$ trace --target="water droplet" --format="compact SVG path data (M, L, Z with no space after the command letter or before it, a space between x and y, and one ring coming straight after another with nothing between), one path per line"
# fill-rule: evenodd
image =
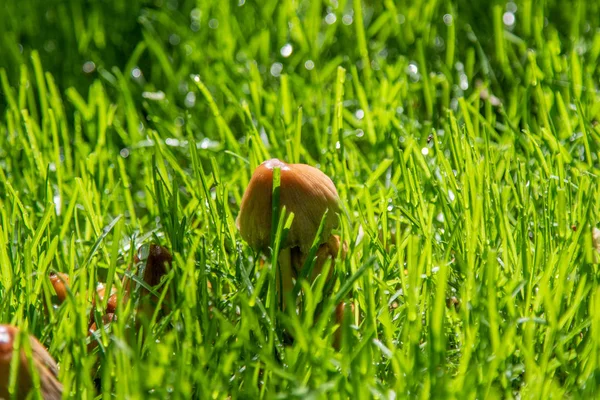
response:
M443 21L447 26L451 26L453 22L453 16L450 14L445 14L443 17Z
M131 73L132 77L136 79L140 78L142 74L141 70L137 67L136 67L132 69Z
M275 77L279 77L280 76L283 69L283 65L281 63L277 62L275 63L273 63L270 69L270 73Z
M467 90L469 86L468 82L468 78L466 74L460 74L459 79L459 85L462 90Z
M180 39L179 35L175 34L171 34L169 37L169 43L174 46L179 44L180 43Z
M49 53L54 52L56 49L56 43L52 40L47 40L44 45L44 49Z
M422 155L427 156L429 153L429 148L425 147L421 150Z
M60 195L57 192L57 194L53 196L53 202L55 206L55 211L58 216L62 215L61 214L61 205L62 203Z
M333 13L328 13L325 18L325 22L330 25L336 22L337 18L335 14Z
M194 92L188 92L185 98L185 99L184 103L187 108L192 108L195 104L196 100L196 96Z
M287 58L288 57L292 54L293 48L291 44L287 43L280 49L280 53L282 56Z
M511 26L515 24L515 15L511 12L505 12L503 15L503 23L507 26Z
M363 110L362 109L358 109L355 113L355 117L360 120L362 120L364 118L365 114Z
M304 65L307 70L311 70L314 69L315 64L314 63L312 60L307 60Z
M94 62L92 61L88 61L84 63L82 68L84 73L92 73L95 69L96 67Z
M142 95L143 98L155 101L161 101L165 99L165 93L161 91L156 91L158 92L143 92Z
M344 25L351 25L353 22L353 16L349 14L345 14L342 18L342 21Z
M213 18L214 19L209 20L209 24L208 22L209 28L213 29L217 29L219 27L219 23L218 20Z
M122 149L121 149L119 154L120 154L121 157L126 158L129 156L130 152L128 148L124 148Z

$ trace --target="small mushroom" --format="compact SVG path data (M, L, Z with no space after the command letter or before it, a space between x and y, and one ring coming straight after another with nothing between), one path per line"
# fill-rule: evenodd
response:
M323 216L327 212L322 238L326 243L333 229L338 226L339 200L338 193L332 180L317 168L303 164L288 164L277 159L272 159L262 163L254 172L243 196L238 217L236 223L242 237L254 250L265 250L271 245L273 169L280 168L279 209L285 208L287 213L294 213L294 219L284 242L280 244L279 263L280 272L277 277L281 276L284 282L276 284L286 293L293 289L291 249L297 247L301 254L307 254L314 241Z
M68 292L68 288L70 284L70 280L68 275L64 273L57 272L52 272L49 277L49 279L54 289L59 302L60 303L64 302L67 296Z
M593 262L597 264L600 260L600 231L597 227L593 227L592 232L592 246L595 250L595 254L593 254Z
M117 318L116 313L118 304L127 302L132 289L132 281L127 275L122 280L123 288L123 297L119 300L117 287L112 286L102 318L101 324L97 324L94 310L98 302L102 303L106 295L106 287L103 283L99 283L96 288L96 293L92 299L92 308L89 316L88 329L90 335L95 332L98 328L110 323ZM172 261L172 256L167 248L156 244L149 245L149 253L142 271L144 281L148 286L153 287L159 284L162 277L167 273ZM55 291L60 305L66 299L70 283L70 279L68 275L63 273L51 273L49 279ZM149 318L153 315L158 300L155 295L151 294L146 287L141 287L140 292L140 302L138 305L138 315L143 315ZM96 341L92 340L87 350L92 351L97 345ZM135 259L135 264L138 264L140 260L136 254Z
M162 277L166 275L171 267L172 260L172 256L170 252L166 247L154 244L150 244L148 255L143 272L143 281L150 287L154 287L160 284ZM157 296L149 292L146 287L142 287L140 291L140 301L138 309L138 313L150 319L154 313L159 300ZM164 303L162 309L165 310Z
M58 400L62 398L62 386L58 380L58 368L57 364L42 344L33 336L29 334L29 339L33 360L33 365L39 378L41 396L47 400ZM0 325L0 398L5 399L11 398L9 391L11 365L14 353L15 341L20 333L19 329L10 325ZM30 361L27 356L22 343L21 345L18 370L18 375L15 388L16 392L15 394L17 399L26 399L34 387L34 380L30 366Z
M353 302L349 302L347 303L342 301L342 302L338 304L335 310L335 320L338 326L333 335L333 347L339 350L341 346L342 342L342 332L344 319L346 314L352 315L355 311L355 307Z

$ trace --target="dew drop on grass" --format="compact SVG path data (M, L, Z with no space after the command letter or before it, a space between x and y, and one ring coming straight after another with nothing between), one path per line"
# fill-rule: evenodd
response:
M291 44L290 43L287 43L280 49L280 53L283 57L287 58L288 57L292 54L293 50L293 48Z
M149 100L157 101L161 101L165 99L165 93L161 91L154 92L150 92L146 91L142 93L142 97Z
M82 69L84 73L89 73L87 74L94 72L94 71L96 67L94 62L92 61L88 61L84 63Z
M312 60L307 60L304 64L304 65L307 70L310 70L314 69L315 64L314 63Z
M213 18L214 19L209 20L209 24L208 22L209 28L213 29L217 29L219 26L219 22L218 20Z
M447 26L451 26L453 22L453 16L450 14L445 14L443 17L443 21Z
M350 14L346 14L342 17L342 21L344 25L351 25L353 22L353 16Z
M187 108L191 108L194 107L196 100L196 96L194 92L188 92L185 98L185 99L184 103Z
M275 63L273 63L270 69L271 76L278 77L280 76L283 69L283 65L281 63L277 62Z
M175 34L171 34L169 37L169 43L174 46L178 45L180 43L180 39L179 35Z
M514 13L510 12L505 12L503 15L503 22L506 26L510 27L514 25L515 23L515 17Z
M325 22L329 25L330 25L336 22L337 20L337 18L335 14L333 13L328 13L325 18Z
M58 217L59 216L61 215L61 205L62 203L61 198L59 194L55 194L53 197L53 202L55 206L55 211Z
M165 141L165 142L168 146L177 147L180 145L180 141L178 139L174 138L167 138Z
M468 82L468 78L466 74L462 73L464 74L460 74L459 79L459 85L462 90L467 90L469 86Z
M140 78L142 74L141 70L137 67L136 67L132 69L131 73L132 77L136 79Z
M451 202L453 202L455 199L455 195L453 191L449 189L448 192L448 196Z
M122 149L121 149L119 154L120 154L121 157L126 158L129 156L130 152L128 148L124 148Z

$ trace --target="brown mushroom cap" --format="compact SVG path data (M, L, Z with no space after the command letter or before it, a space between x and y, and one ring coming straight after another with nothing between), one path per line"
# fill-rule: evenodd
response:
M40 342L35 337L30 335L30 344L33 358L33 362L39 376L41 394L44 399L57 400L62 398L62 386L57 379L58 371L58 367L55 361ZM0 398L10 398L9 392L10 370L13 354L15 337L19 334L19 329L13 326L7 325L0 325ZM23 348L20 352L17 386L16 384L17 399L25 399L33 387L33 377L30 370L30 363Z
M57 296L59 303L63 303L67 296L67 287L70 286L70 280L68 274L57 272L59 273L54 272L50 274L49 278Z
M241 235L251 247L258 250L267 248L270 244L272 204L272 191L273 169L279 167L281 172L280 195L280 209L285 205L287 212L294 212L294 220L282 248L291 247L299 247L302 252L308 252L314 240L324 213L328 210L322 237L326 240L330 236L332 229L338 226L339 198L334 184L330 178L318 169L304 164L288 164L277 159L272 159L262 163L254 172L247 188L243 196L238 217L236 222Z

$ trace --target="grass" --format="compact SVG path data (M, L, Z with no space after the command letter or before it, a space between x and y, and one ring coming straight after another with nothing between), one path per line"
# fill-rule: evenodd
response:
M39 337L59 363L66 394L75 398L369 398L595 398L600 390L600 275L590 235L599 218L600 96L598 90L600 43L600 4L583 1L383 1L238 1L143 0L90 2L21 0L0 7L0 322L16 324ZM318 166L336 182L343 209L339 233L349 244L348 256L334 266L339 279L331 297L324 296L325 281L299 283L304 291L301 314L277 309L274 272L267 257L255 254L241 239L234 224L242 195L254 168L269 156ZM146 321L138 335L132 332L133 303L120 307L118 320L99 336L97 351L87 352L87 324L91 294L98 280L116 285L138 247L155 241L173 250L174 265L163 285L173 292L168 315ZM68 272L74 280L71 297L59 308L49 307L53 290L45 278L50 271ZM342 349L333 349L333 309L340 299L353 300L356 311L342 323ZM97 392L90 372L97 366L103 383Z

